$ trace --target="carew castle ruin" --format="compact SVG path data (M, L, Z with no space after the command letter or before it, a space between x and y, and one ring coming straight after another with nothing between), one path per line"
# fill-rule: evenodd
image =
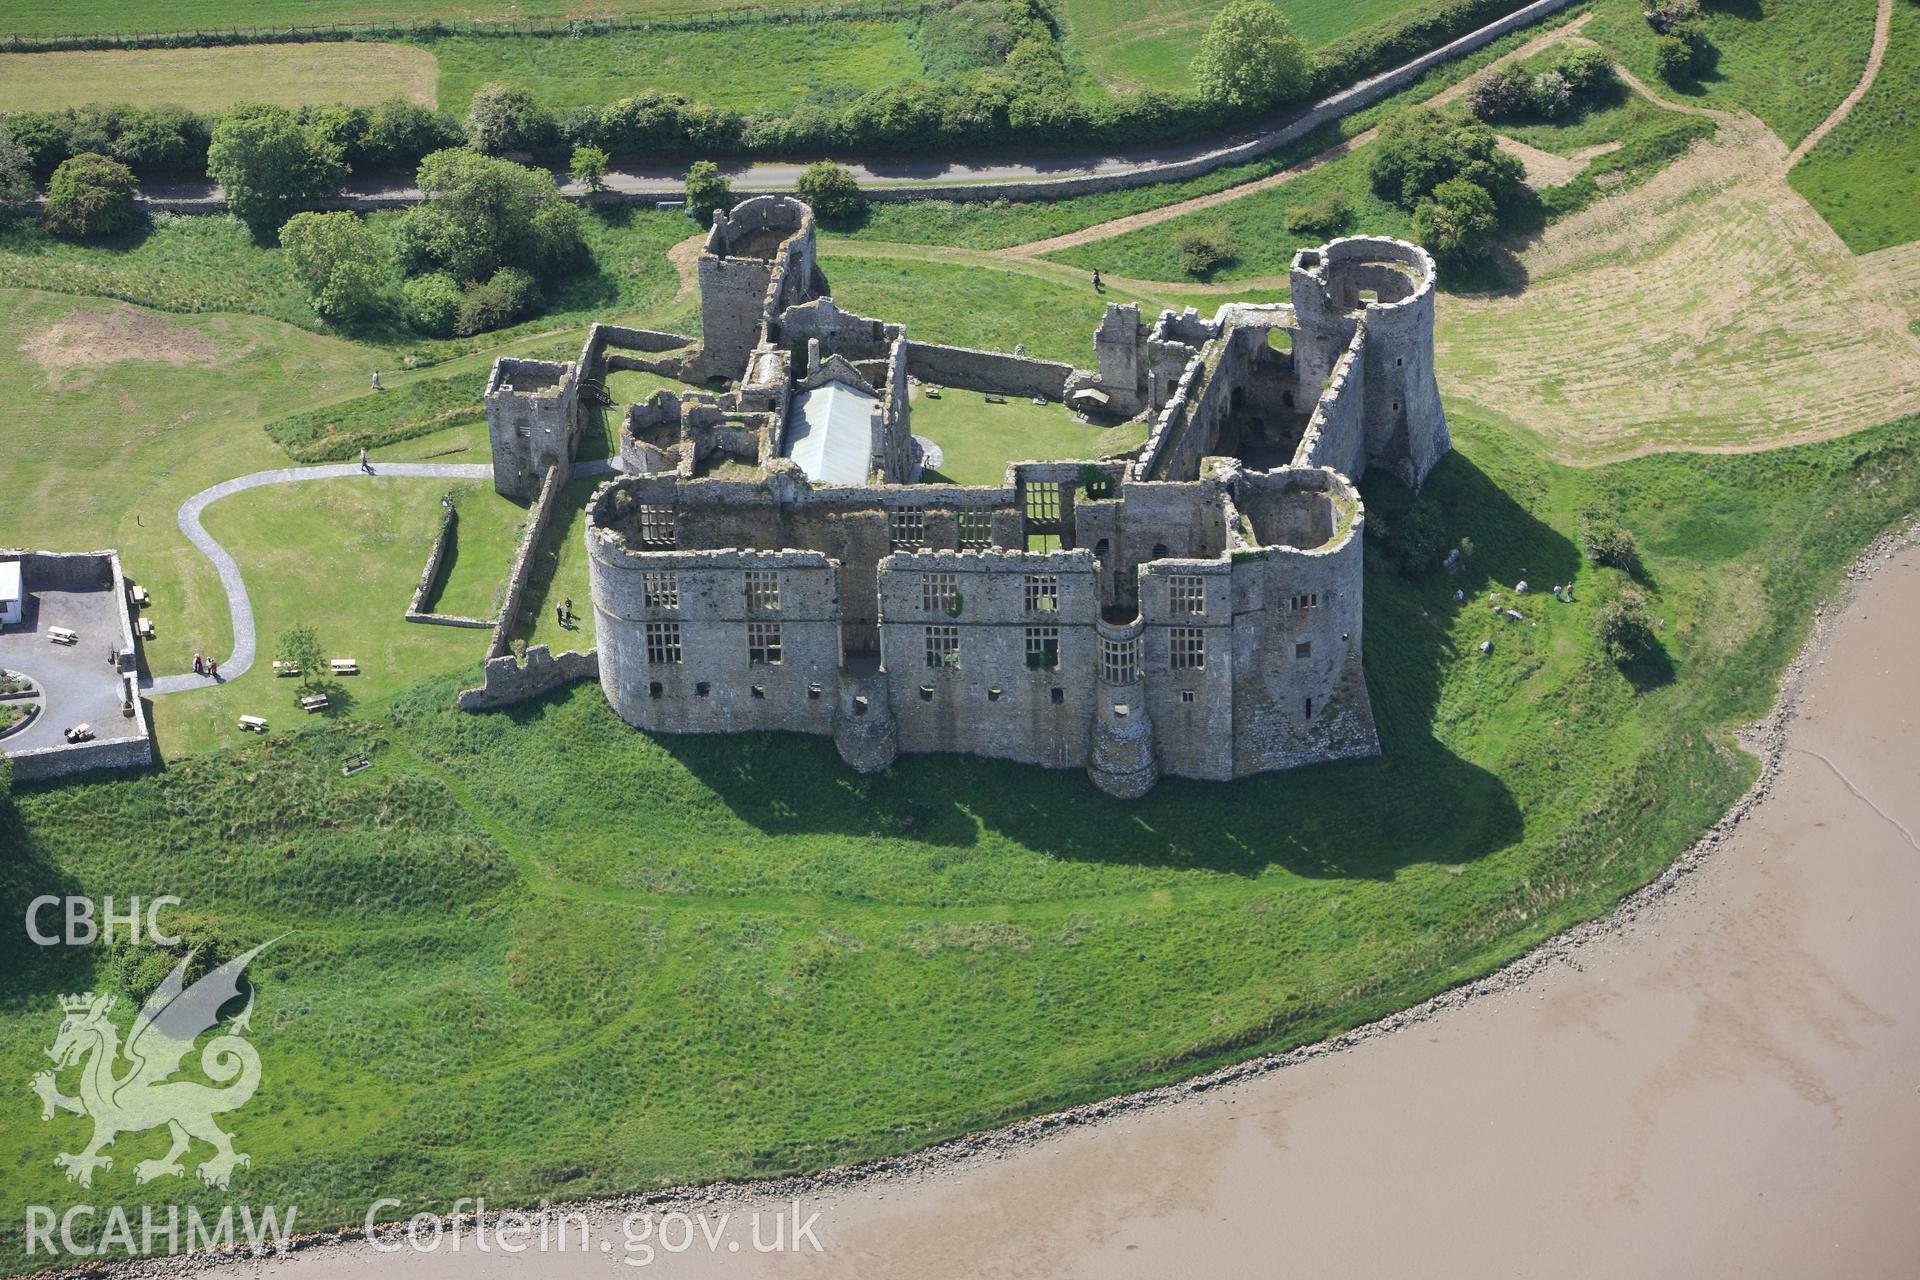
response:
M817 262L813 213L792 197L761 196L716 213L698 261L702 340L596 325L579 362L500 360L486 392L496 487L529 497L567 480L587 405L610 370L642 368L693 384L624 408L618 439L620 474L592 497L586 528L600 683L615 712L636 728L663 733L786 730L830 736L854 769L880 770L903 752L965 752L1087 772L1099 787L1122 798L1143 795L1163 774L1221 780L1379 751L1361 662L1363 509L1354 480L1380 466L1416 488L1450 444L1433 371L1434 263L1420 247L1392 239L1348 237L1294 255L1290 304L1226 305L1211 319L1168 311L1146 324L1134 305L1109 305L1095 335L1095 369L917 341L900 325L841 311ZM1008 463L1001 484L972 487L940 481L912 429L914 399L946 390L1068 405L1092 422L1147 421L1146 442L1118 456Z

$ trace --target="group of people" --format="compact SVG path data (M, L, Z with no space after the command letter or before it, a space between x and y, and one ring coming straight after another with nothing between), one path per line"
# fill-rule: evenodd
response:
M565 599L563 604L555 605L556 623L564 628L571 628L575 620L575 616L572 602L570 597Z
M193 670L194 674L218 680L219 676L219 668L217 660L210 657L203 659L202 655L196 652L193 656Z

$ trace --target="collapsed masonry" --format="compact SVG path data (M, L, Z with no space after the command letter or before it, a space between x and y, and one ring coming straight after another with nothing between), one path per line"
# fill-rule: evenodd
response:
M1450 445L1432 368L1434 263L1420 247L1391 239L1348 237L1294 256L1290 304L1226 306L1212 319L1166 311L1149 328L1133 306L1110 304L1095 336L1096 369L912 341L902 327L840 311L815 260L812 211L795 199L766 195L716 214L699 263L704 328L700 346L667 357L617 353L618 345L659 352L667 339L635 331L576 364L501 360L487 394L498 489L529 496L569 462L579 434L579 393L611 367L671 368L682 376L733 379L727 391L661 391L625 410L618 447L624 474L595 493L586 528L601 686L618 715L651 732L795 731L830 736L855 769L884 769L900 752L959 751L1087 772L1114 796L1141 796L1164 774L1221 780L1379 751L1361 661L1363 508L1353 480L1377 465L1416 488ZM1011 463L999 487L923 482L922 445L909 431L912 383L1064 402L1104 420L1146 417L1148 440L1129 453L1085 460Z

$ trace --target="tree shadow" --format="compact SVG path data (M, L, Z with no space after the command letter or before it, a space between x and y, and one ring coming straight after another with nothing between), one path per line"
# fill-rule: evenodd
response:
M1616 664L1638 694L1642 694L1672 684L1676 677L1676 672L1669 653L1663 643L1656 639L1648 649L1627 662Z
M298 691L299 696L324 695L328 700L325 708L316 713L300 712L304 716L317 715L328 720L337 720L348 716L356 702L355 696L340 680L316 681L300 687ZM296 710L300 709L296 701Z

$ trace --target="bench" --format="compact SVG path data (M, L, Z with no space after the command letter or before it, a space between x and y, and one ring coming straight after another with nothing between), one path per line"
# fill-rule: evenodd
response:
M330 666L333 674L337 675L358 674L359 670L357 660L350 658L338 658L330 660Z
M929 399L938 399L942 398L942 389L937 386L933 386L929 385L924 388L925 394Z
M316 694L303 697L299 700L303 710L310 713L325 710L330 703L326 694Z
M74 645L78 643L79 637L77 632L71 629L62 627L48 627L47 632L49 640L54 643L69 645Z
M343 763L342 768L343 776L350 776L371 767L370 757L363 753L347 756Z
M65 733L66 741L70 743L77 743L90 740L95 737L95 733L90 724L82 723L69 728Z
M239 726L241 730L265 734L268 728L268 722L263 718L251 715L240 715L239 720Z
M155 631L153 622L149 618L140 618L136 625L137 632L140 637L147 640L155 639Z
M994 404L1004 404L1008 401L1005 396L993 394L985 394L983 398L985 403Z
M273 673L277 676L300 676L300 668L298 663L287 661L280 661L276 660L272 664Z

